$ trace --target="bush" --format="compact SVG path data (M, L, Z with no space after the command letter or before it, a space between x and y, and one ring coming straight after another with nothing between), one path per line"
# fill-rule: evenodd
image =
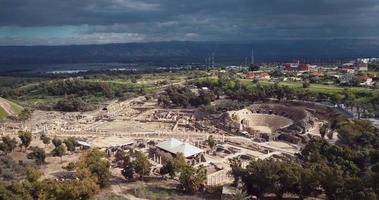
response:
M54 108L57 110L67 112L84 111L88 110L88 107L87 107L85 102L80 98L77 98L72 97L58 101Z
M69 162L66 166L63 167L63 169L70 171L74 170L76 166L77 165L73 162Z

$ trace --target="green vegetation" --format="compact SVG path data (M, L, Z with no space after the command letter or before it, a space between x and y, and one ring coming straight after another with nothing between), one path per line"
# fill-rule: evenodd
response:
M181 153L177 153L177 154L174 159L175 160L170 160L166 161L160 171L161 176L162 175L166 175L167 174L172 178L174 178L178 172L179 173L183 171L182 170L187 166L186 160L183 154Z
M182 188L185 193L189 194L193 194L203 189L204 189L204 183L206 179L207 172L206 168L203 165L199 166L196 170L193 166L189 165L186 165L182 170L179 179Z
M25 110L24 109L24 108L17 104L13 102L12 102L0 97L0 120L3 120L9 117L16 117Z
M0 86L5 85L0 92L0 97L14 100L25 107L47 110L74 111L86 111L96 109L100 104L106 100L117 98L127 98L136 94L140 95L151 94L162 88L172 84L183 82L190 79L204 76L203 72L195 72L160 73L142 74L131 74L120 72L107 72L96 74L89 74L79 77L72 78L63 76L52 77L42 77L38 79L31 79L21 78L19 79L11 77L0 77ZM0 118L5 115L0 105ZM10 79L14 84L4 84Z
M335 85L328 85L312 83L313 84L309 84L307 88L309 92L316 93L321 93L331 95L338 94L342 94L346 92L346 90L350 93L357 94L362 93L379 92L379 88L375 90L362 87L343 87ZM304 88L302 82L286 81L281 81L277 82L271 81L266 81L262 80L258 83L264 85L272 85L277 84L280 86L287 86L293 89L297 90L301 90ZM244 79L241 79L241 82L246 85L251 85L252 81Z
M12 169L11 174L26 176L24 180L16 182L16 181L0 182L0 199L8 199L12 200L25 199L58 199L62 200L83 199L81 200L89 199L99 192L101 188L107 187L109 184L110 171L109 170L109 162L105 159L105 155L96 149L82 155L75 166L79 180L68 180L60 181L49 179L41 179L41 172L29 166L30 167L23 168L12 161L11 159L2 157L0 174L4 170ZM42 162L43 158L40 150L35 148L29 156Z
M122 174L126 179L131 180L133 179L135 174L139 175L139 176L142 181L144 176L150 175L151 168L152 166L147 157L142 153L138 151L134 151L136 152L130 153L131 154L125 156L123 162L123 167Z
M273 98L279 100L299 100L319 102L325 101L340 104L344 104L349 107L354 108L359 111L358 112L359 117L375 117L379 116L379 89L374 90L360 87L342 87L333 85L311 84L307 87L303 88L303 83L299 82L288 82L254 81L243 79L239 79L234 73L224 73L216 77L202 78L191 81L190 83L196 85L198 88L205 87L209 88L216 96L225 95L231 99L236 101L235 105L226 105L233 107L229 109L241 106L248 102L262 101ZM212 113L225 111L229 107L223 106L211 107L207 107L207 110Z
M2 143L0 143L0 150L7 154L8 153L12 152L17 146L18 143L16 139L15 138L11 138L8 136L3 136L2 139Z
M111 174L110 169L109 171L110 165L109 161L105 158L105 153L97 149L95 149L88 152L81 156L76 166L77 166L77 174L80 179L84 179L88 177L94 177L96 181L96 184L100 186L100 188L104 188L109 186L109 181Z
M20 148L24 147L25 152L26 150L29 146L31 144L32 138L32 133L28 131L19 131L18 136L21 141Z
M62 157L66 152L66 150L64 146L63 147L63 143L62 140L59 139L55 137L52 141L52 142L54 146L54 148L51 153L53 157L59 157L63 158Z
M73 152L75 151L77 146L78 146L77 141L75 138L71 137L68 138L63 141L63 142L65 145L68 151Z
M171 86L167 88L166 88L164 93L159 96L158 100L158 104L165 106L169 106L172 105L185 107L192 106L209 105L216 98L215 94L211 91L199 90L199 94L196 94L189 89L188 87L183 87Z
M27 156L28 159L34 159L37 165L41 165L45 163L46 154L44 149L43 148L35 147L31 147L31 151Z
M235 184L241 182L248 193L253 194L260 198L264 195L270 193L274 193L278 198L282 197L284 193L290 193L299 195L302 199L306 197L316 197L323 193L330 199L377 199L379 191L379 185L377 184L379 160L379 130L375 129L368 121L360 120L349 121L347 120L341 120L337 122L336 129L339 134L339 140L336 145L330 144L323 139L317 138L312 139L301 152L298 156L297 162L293 162L274 160L259 160L250 162L246 168L241 168L239 159L234 159L230 161L232 169L231 173L235 179Z
M49 143L50 145L51 139L49 137L44 134L43 133L40 137L40 141L41 139L43 143L47 146Z
M8 114L1 106L0 109L0 119L3 119L7 117L8 115Z
M61 145L62 144L62 140L58 139L60 138L54 137L52 141L53 145L56 147Z

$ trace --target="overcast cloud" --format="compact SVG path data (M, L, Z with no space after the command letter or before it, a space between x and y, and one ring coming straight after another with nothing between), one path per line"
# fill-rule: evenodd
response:
M309 39L368 38L379 39L379 0L373 0L189 0L49 0L0 0L0 45L46 45L108 43L161 41L179 40L184 41L231 41L273 39Z

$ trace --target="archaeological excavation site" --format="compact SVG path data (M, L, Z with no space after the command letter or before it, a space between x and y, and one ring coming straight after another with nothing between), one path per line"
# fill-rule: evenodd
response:
M97 111L65 113L53 111L35 111L28 122L20 124L9 123L2 125L3 133L11 133L19 130L32 128L32 132L60 138L73 137L92 148L108 149L109 155L113 155L119 148L134 149L139 149L151 158L155 167L153 171L158 172L159 167L166 161L173 159L177 153L183 153L188 161L194 164L204 164L209 166L208 175L208 184L216 185L229 180L227 173L229 169L228 160L234 157L242 158L242 160L259 159L273 156L289 159L309 140L309 135L317 134L320 122L313 113L317 113L315 109L309 108L305 105L287 105L275 103L269 103L253 104L240 110L229 111L210 117L205 115L200 108L161 108L157 103L156 99L141 96L124 101L111 101L102 105ZM207 143L210 137L217 143L211 148ZM48 174L55 173L54 169L48 167L44 173Z

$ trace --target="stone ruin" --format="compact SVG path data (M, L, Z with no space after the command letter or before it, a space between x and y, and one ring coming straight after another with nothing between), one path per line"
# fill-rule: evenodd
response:
M230 111L222 115L219 120L219 125L228 130L235 133L240 133L252 137L258 141L281 140L297 144L306 142L308 138L303 135L312 127L314 118L310 113L305 110L298 107L294 107L278 104L254 104L242 110L234 111Z

